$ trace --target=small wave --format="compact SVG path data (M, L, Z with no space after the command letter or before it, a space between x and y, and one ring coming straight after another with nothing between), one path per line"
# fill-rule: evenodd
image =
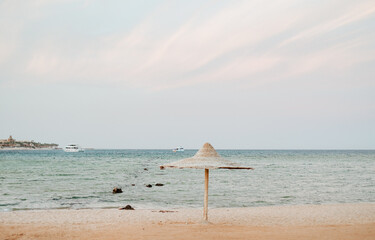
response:
M65 198L66 199L85 199L98 198L98 196L74 196Z
M0 207L7 206L15 206L20 204L18 203L6 203L4 204L0 204Z
M75 176L78 174L57 174L54 176Z
M281 199L291 199L296 197L293 196L285 196L281 197Z
M56 207L52 208L16 208L8 209L8 211L17 211L32 210L38 210L53 209L70 209L70 207Z
M98 202L109 203L114 203L119 201L109 200L102 199Z

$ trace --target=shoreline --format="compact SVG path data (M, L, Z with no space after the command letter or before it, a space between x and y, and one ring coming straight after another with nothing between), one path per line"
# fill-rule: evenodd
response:
M302 205L288 206L279 206L244 208L217 208L209 209L209 224L202 222L202 209L174 209L166 211L159 209L152 210L148 209L123 210L113 209L86 209L74 210L70 209L52 210L35 210L4 212L0 212L0 239L47 239L51 238L58 239L161 239L203 239L202 235L206 239L246 239L256 236L254 239L310 239L318 239L325 235L327 239L375 239L375 203L356 203L351 204Z
M209 222L215 224L255 225L259 226L290 225L342 224L371 223L375 223L375 203L342 203L343 204L301 205L288 205L272 206L233 208L209 208ZM118 208L83 208L81 209L45 209L23 210L10 211L0 212L0 224L15 223L46 223L44 224L72 221L76 223L86 222L85 217L90 218L91 221L99 222L103 221L112 216L115 216L117 221L121 222L131 220L130 224L165 221L184 221L194 223L202 223L203 208L177 208L121 210ZM46 215L54 215L60 217L52 219L43 217ZM122 219L123 214L127 215L126 219Z

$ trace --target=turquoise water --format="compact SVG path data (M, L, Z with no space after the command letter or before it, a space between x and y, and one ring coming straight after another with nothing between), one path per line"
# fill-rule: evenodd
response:
M0 151L0 211L6 211L31 209L86 208L116 208L129 204L136 208L158 208L201 207L203 203L204 181L204 171L193 169L172 169L160 170L159 165L195 155L196 150L174 153L169 150L88 150L82 153L66 153L60 150L42 151ZM251 150L218 150L219 154L229 160L241 163L255 168L255 170L210 170L209 207L246 207L279 205L342 203L375 202L375 151L335 151ZM113 187L121 187L124 192L120 194L112 194ZM161 183L165 186L157 187L154 183ZM146 184L153 184L152 188L145 187Z

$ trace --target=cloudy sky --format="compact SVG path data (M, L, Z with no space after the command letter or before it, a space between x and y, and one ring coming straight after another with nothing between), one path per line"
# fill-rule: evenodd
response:
M1 0L0 5L0 139L12 135L17 139L57 143L63 146L70 143L78 143L84 147L107 148L171 148L181 145L187 148L198 148L208 140L217 148L275 149L375 149L375 1L347 0L309 1L294 0L256 1L66 1L33 0L27 1Z

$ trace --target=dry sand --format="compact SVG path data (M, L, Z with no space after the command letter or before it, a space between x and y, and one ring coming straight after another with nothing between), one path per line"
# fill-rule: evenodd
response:
M375 239L375 203L364 203L362 204L309 205L297 206L284 206L245 208L222 208L209 210L209 224L202 222L202 209L179 209L162 212L158 210L127 210L105 209L69 210L49 210L4 212L0 213L0 239L357 239Z

